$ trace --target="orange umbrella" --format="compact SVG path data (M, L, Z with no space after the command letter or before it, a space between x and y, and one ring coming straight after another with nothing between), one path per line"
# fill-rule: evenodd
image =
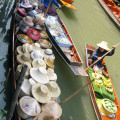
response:
M75 1L73 0L60 0L66 7L73 8L71 9L78 10L71 4Z

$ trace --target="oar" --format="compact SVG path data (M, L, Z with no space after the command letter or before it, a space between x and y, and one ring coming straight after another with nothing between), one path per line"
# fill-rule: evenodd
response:
M113 47L115 48L113 48L106 53L101 57L101 59L97 60L92 64L85 69L85 71L86 71L95 64L108 54L109 53L118 46L120 45L120 43L118 43L118 44Z

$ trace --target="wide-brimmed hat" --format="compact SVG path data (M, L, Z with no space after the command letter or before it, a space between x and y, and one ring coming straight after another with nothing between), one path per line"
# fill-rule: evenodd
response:
M52 45L48 40L44 39L41 39L37 42L42 46L40 47L47 48L51 48L52 46Z
M16 9L23 15L25 16L26 14L26 12L24 8L17 7Z
M32 78L30 78L29 81L30 84L33 85L37 82Z
M18 34L17 37L19 41L23 43L27 43L32 44L33 42L33 40L28 36L24 34Z
M49 58L44 58L44 60L47 66L51 68L54 68L54 57L47 57Z
M29 26L31 27L34 26L34 23L32 22L33 18L29 16L27 16L23 18L24 23Z
M35 69L36 68L42 67L46 68L46 64L43 59L37 58L33 60L32 65Z
M19 101L19 102L17 110L19 115L24 119L29 118L27 117L32 117L36 116L41 112L41 108L38 102L37 103L37 99L36 101L33 97L27 96L22 97Z
M36 100L40 102L41 103L48 103L50 101L51 97L50 92L46 85L43 85L39 83L37 83L33 85L32 88L32 94Z
M40 19L44 21L45 19L44 14L42 13L40 14L36 14L35 17Z
M54 55L52 49L45 49L44 53L44 57L48 58L49 57L53 56L54 58Z
M51 97L53 97L57 98L61 93L61 91L57 83L53 81L49 81L49 83L47 85L48 88L51 93Z
M54 101L50 101L50 102L44 105L42 105L42 110L43 112L47 112L54 116L54 118L58 119L62 114L62 109L60 105L56 102Z
M48 36L45 30L42 30L41 32L40 30L41 38L45 39L43 38L47 39L48 37Z
M43 57L43 52L39 50L36 50L31 53L31 57L33 60L37 58L38 58L42 59Z
M103 41L100 43L96 45L108 51L109 50L110 50L108 46L108 43L104 41Z
M36 16L33 20L34 25L35 24L39 24L37 25L43 26L44 25L44 21L37 17Z
M54 69L50 68L47 69L49 80L57 81L55 80L57 80L57 76L55 72L54 74Z
M47 73L47 70L43 67L39 67L41 68L31 68L30 71L30 76L36 81L42 84L46 84L50 81L49 80Z
M30 28L27 30L27 34L31 39L35 40L39 40L41 37L40 33L36 30L32 28Z
M33 46L27 43L25 44L21 45L23 46L19 46L17 47L17 51L19 54L23 54L24 53L33 51Z
M50 113L46 112L42 112L32 120L55 120L54 115L53 117Z
M39 43L34 43L32 44L33 50L33 51L36 50L41 50L40 45Z

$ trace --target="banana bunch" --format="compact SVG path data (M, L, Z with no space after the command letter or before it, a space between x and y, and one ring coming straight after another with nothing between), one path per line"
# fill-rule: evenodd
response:
M93 79L97 79L101 78L101 74L94 72L96 73L92 73L92 75Z
M103 85L103 81L101 80L95 80L95 84L96 86L101 88Z

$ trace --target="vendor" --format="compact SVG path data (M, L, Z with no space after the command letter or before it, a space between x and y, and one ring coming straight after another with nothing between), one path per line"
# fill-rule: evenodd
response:
M97 60L99 60L95 65L99 67L100 69L102 66L102 61L104 58L105 57L102 58L102 56L108 52L110 50L108 46L108 43L104 41L103 41L100 43L96 45L100 47L94 51L92 55L88 58L88 61L89 65L93 63ZM112 56L114 53L115 49L114 45L112 48L114 48L111 52L110 52L105 56Z
M53 2L57 7L61 8L61 5L55 0L41 0L41 8L44 13L46 12L47 8L49 5L50 2L50 6L47 13L48 14L52 16L55 16L56 15L56 11L52 6Z

